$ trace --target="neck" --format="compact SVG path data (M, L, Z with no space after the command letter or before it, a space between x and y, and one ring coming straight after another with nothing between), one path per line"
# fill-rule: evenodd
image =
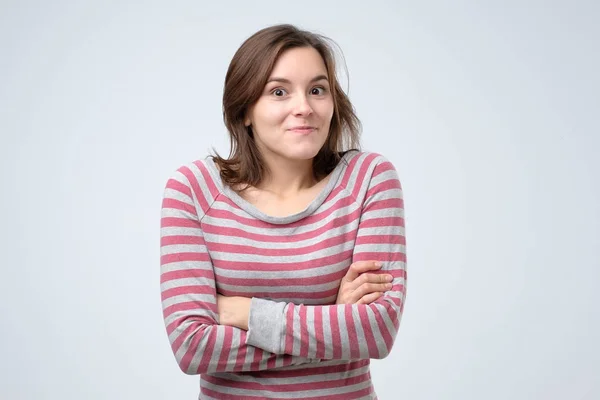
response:
M272 155L264 158L268 168L268 172L261 183L258 188L272 193L280 197L287 197L292 196L303 190L314 186L317 182L313 175L312 159L304 160L292 160Z

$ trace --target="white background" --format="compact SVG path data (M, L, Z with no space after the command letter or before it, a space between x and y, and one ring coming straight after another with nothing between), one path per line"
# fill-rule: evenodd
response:
M162 320L159 290L159 222L162 191L168 176L182 164L206 156L212 147L227 155L228 142L221 115L222 86L228 63L242 41L261 27L286 21L334 38L345 54L350 79L349 94L364 125L363 149L384 154L397 166L405 192L409 277L408 298L400 332L390 357L373 363L373 377L380 400L481 399L600 399L600 298L597 294L600 264L600 108L599 3L592 1L356 1L338 2L226 1L209 3L197 1L12 1L0 2L1 261L0 399L197 399L199 377L182 375L171 353Z

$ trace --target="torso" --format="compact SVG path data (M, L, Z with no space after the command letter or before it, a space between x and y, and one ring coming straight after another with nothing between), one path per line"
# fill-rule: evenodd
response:
M244 193L235 191L221 181L218 170L212 161L198 162L189 168L190 188L196 198L196 210L202 233L202 243L212 267L210 271L198 269L199 276L208 272L218 293L228 296L254 297L306 305L334 305L340 282L352 262L356 249L356 236L361 217L361 206L366 195L369 180L375 155L365 153L347 158L348 164L341 164L327 177L294 198L280 199L263 191L250 189ZM202 374L200 385L202 393L237 393L240 399L250 392L254 398L270 398L283 392L282 385L296 388L293 392L285 392L290 399L307 398L301 387L309 390L314 398L350 398L373 399L377 398L370 380L369 359L348 360L341 359L315 360L315 364L305 368L296 365L282 366L257 372L250 371L241 373L226 372ZM188 257L188 247L182 246L183 257ZM340 326L339 335L346 331L345 324ZM329 377L324 385L321 375ZM249 352L246 357L251 359L255 354ZM237 357L233 351L228 357ZM369 250L362 244L362 251ZM329 314L322 315L329 320Z
M226 186L218 176L219 171L216 164L208 162L202 166L211 169L218 194L215 201L207 200L204 204L211 204L201 221L206 246L214 268L216 286L222 295L256 297L306 304L330 304L335 301L341 278L351 263L360 214L355 211L360 208L353 194L346 188L352 169L348 171L345 162L338 165L334 171L311 187L292 197L279 198L274 193L252 187L242 191Z

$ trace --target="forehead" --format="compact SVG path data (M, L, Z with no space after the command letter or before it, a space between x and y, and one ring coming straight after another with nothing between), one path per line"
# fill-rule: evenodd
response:
M270 75L271 77L298 78L306 77L310 79L317 75L327 75L327 69L323 59L318 51L311 47L302 47L289 49L283 52L278 58Z

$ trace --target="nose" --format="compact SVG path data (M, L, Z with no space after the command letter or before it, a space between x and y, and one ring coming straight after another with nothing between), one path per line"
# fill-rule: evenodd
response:
M299 116L305 116L311 114L313 111L307 97L303 95L299 95L295 101L294 105L293 114Z

